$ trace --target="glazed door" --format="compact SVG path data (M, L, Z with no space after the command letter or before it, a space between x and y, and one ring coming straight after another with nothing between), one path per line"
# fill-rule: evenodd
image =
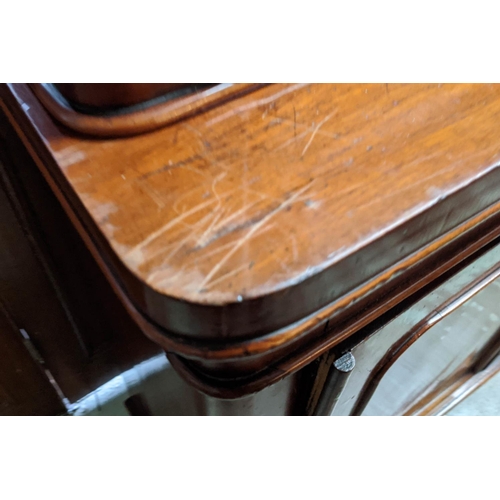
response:
M452 392L497 363L496 355L500 348L500 245L487 252L467 267L364 340L352 350L356 365L334 410L333 415L408 415L440 413L444 403Z

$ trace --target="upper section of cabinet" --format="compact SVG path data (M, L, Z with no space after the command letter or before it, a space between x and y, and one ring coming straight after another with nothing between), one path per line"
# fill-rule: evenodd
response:
M479 225L500 214L499 192L500 172L500 85L389 85L279 84L267 85L201 113L191 115L147 134L111 139L78 135L54 121L28 85L12 84L4 90L6 106L22 126L25 139L59 190L106 254L115 274L140 309L162 327L181 335L232 338L266 333L288 326L332 304L331 315L372 294L380 294L392 279L410 271L418 262L459 239ZM289 329L288 337L300 334L299 330Z

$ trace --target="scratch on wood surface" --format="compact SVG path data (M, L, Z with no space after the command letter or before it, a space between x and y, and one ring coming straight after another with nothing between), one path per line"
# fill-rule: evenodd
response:
M161 246L157 251L153 252L148 252L147 259L148 261L161 254L173 247L173 249L163 260L161 267L168 263L169 261L186 242L197 237L196 234L198 230L203 227L205 223L209 222L209 221L213 214L209 213L199 220L193 225L189 227L189 231L187 235L183 239L179 241L175 241L169 245Z
M182 215L183 212L180 212L179 204L181 204L184 200L198 191L203 190L207 195L211 192L203 185L200 185L195 188L183 194L177 198L172 207L175 212L179 215ZM224 197L228 198L227 197L237 191L237 189L230 189L224 192ZM215 201L219 201L220 197L218 198L213 198L209 201L213 202ZM224 171L220 176L220 178L224 177L226 174ZM213 193L213 187L211 187L212 191ZM207 196L203 196L205 199Z
M196 174L208 179L210 178L210 175L207 173L193 167L191 166L187 166L187 165L183 167L184 170L188 170ZM203 156L202 157L203 159Z
M209 252L204 252L196 255L196 263L202 262L219 253L225 250L229 247L233 247L235 243L234 241L230 241L226 243L218 246ZM268 225L260 231L261 235L268 231L274 226ZM199 249L195 248L190 251L197 250Z
M304 193L308 189L309 189L314 182L314 180L298 190L289 198L283 202L266 216L249 229L245 236L238 240L231 250L225 254L223 258L217 263L207 275L200 285L199 289L205 288L212 278L220 269L232 256L240 248L260 229L268 223L271 218L288 207L298 199L300 195Z
M304 148L301 154L301 158L303 157L312 143L313 140L316 135L321 127L336 113L336 110L335 110L324 118L316 127L313 132L308 142Z
M169 254L165 257L161 266L159 268L164 269L166 265L168 265L172 258L180 249L186 243L191 239L193 238L193 234L190 232L186 237L180 240ZM204 222L204 220L203 220L199 222Z
M226 176L227 172L224 171L215 178L213 180L211 185L211 189L213 193L217 200L218 206L221 204L220 197L216 189L216 185L220 180Z
M267 200L277 202L281 202L281 198L275 197L277 196L272 196L267 193L264 193L260 191L258 191L248 187L248 185L244 186L240 186L239 189L244 193L254 194L260 197L261 200Z
M145 173L138 177L138 180L145 180L152 176L159 174L163 172L170 171L178 168L187 166L189 164L197 161L202 159L202 155L195 155L184 160L173 163L174 162L169 162L161 167L149 172Z
M177 243L176 248L165 258L160 266L156 267L156 270L147 277L147 283L158 288L167 284L175 281L182 275L190 276L190 283L194 282L189 272L194 269L198 270L198 264L223 251L229 247L234 245L233 241L227 243L218 247L212 251L195 257L194 264L186 268L186 265L167 271L169 265L169 261L175 252L187 241L191 238L192 234L189 234L181 243ZM249 267L246 263L236 270L232 271L211 282L208 288L219 282ZM271 229L275 226L271 223L261 231L261 235ZM161 250L164 251L173 246L173 244ZM208 217L198 222L204 222ZM165 275L166 271L169 274Z
M266 98L261 99L257 101L252 102L249 104L238 107L229 111L210 120L206 123L206 127L210 127L228 118L241 113L272 102L283 96L306 86L308 84L298 84L288 87L281 91Z
M300 127L304 132L314 132L315 128L316 128L314 124L311 126L300 122L294 123L293 119L281 117L282 122L286 122L292 124L296 127ZM329 132L322 130L318 130L316 133L321 136L329 137L333 139L337 139L341 136L339 133ZM334 113L338 110L336 109L332 112Z
M205 252L200 256L197 255L196 260L196 262L201 262L222 251L229 247L233 246L235 241L231 241L217 247L209 252Z
M129 258L135 255L159 237L184 219L210 205L216 201L212 199L200 204L185 212L184 212L167 223L157 230L152 233L147 237L140 243L127 252L126 258Z
M209 288L220 282L229 278L230 277L235 275L248 268L248 263L245 263L237 268L233 270L232 270L216 279L211 281L205 288Z
M179 196L177 198L173 204L172 209L179 215L181 215L184 211L185 210L180 211L179 206L184 200L195 193L201 189L203 189L203 186L197 186L193 189L191 189ZM215 200L210 200L213 201Z
M137 257L139 252L163 234L186 218L215 202L217 202L217 207L220 207L220 198L215 189L215 184L226 175L225 171L215 178L212 184L212 189L216 198L199 204L187 211L182 213L151 234L140 243L132 248L126 255L126 258Z
M232 213L221 221L217 220L217 225L212 225L203 235L199 240L195 248L198 250L203 248L207 246L215 240L231 231L231 228L222 229L231 221L241 215L247 211L261 200L247 204L237 211ZM209 232L213 233L209 237Z
M196 244L196 246L202 246L209 240L209 236L208 236L213 229L215 225L219 220L224 213L227 212L227 208L223 208L223 209L214 215L211 222L200 237L198 237ZM219 207L217 208L220 208L220 204Z
M146 182L143 182L139 180L136 180L136 181L142 190L156 203L159 208L163 208L165 207L165 203L155 190L150 187Z
M308 134L309 130L305 130L305 131L299 134L300 135L295 135L290 139L276 148L275 147L274 151L278 151L286 147L292 143L297 141L297 140L302 138Z
M168 274L167 276L161 277L161 273L165 273L165 269L162 269L154 273L148 278L147 283L152 286L156 288L160 288L166 286L170 283L177 281L178 277L185 274L185 266L180 266L182 267L178 268L174 274Z

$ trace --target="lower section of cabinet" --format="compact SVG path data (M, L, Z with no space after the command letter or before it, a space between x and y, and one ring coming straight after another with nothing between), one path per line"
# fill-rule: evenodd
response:
M202 415L215 416L237 416L241 415L260 416L275 416L296 414L293 407L294 394L293 381L289 379L270 387L256 395L234 400L214 398L200 393L191 387L179 376L168 362L166 357L160 355L144 362L124 372L85 397L69 406L69 414L77 416L139 416L143 415L182 416ZM500 360L496 360L478 374L468 374L444 390L426 406L420 402L420 410L417 415L443 415L500 371ZM484 413L493 410L481 404L485 397L481 396L479 403L472 398L470 404L459 405L454 411L466 409L469 416L478 413L496 415L500 413ZM490 395L493 387L500 387L496 379L488 390ZM498 403L496 407L500 410Z

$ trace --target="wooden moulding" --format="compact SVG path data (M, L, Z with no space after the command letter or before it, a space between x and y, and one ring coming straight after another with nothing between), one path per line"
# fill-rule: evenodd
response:
M263 86L265 84L235 84L227 83L216 84L203 90L185 93L180 89L172 89L167 93L142 103L133 102L133 105L97 114L89 114L77 109L65 97L55 85L44 83L35 83L29 85L44 106L57 121L74 130L85 134L102 137L121 137L139 134L155 130L198 113L202 112ZM94 104L106 101L89 101Z

